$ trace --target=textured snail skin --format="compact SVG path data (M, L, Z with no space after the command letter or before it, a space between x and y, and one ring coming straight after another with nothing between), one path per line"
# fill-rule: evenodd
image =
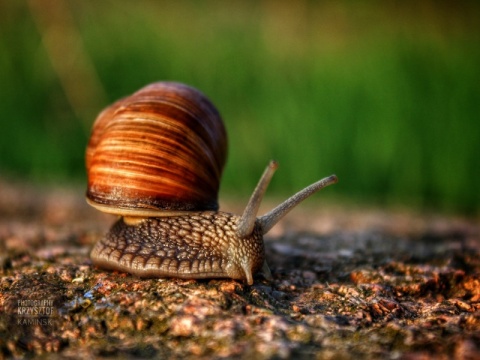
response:
M92 262L99 267L128 272L141 277L211 278L228 278L244 280L249 284L253 284L253 275L261 269L265 259L265 254L263 242L263 233L260 225L256 224L251 235L241 239L236 235L236 229L239 216L222 212L202 212L179 216L146 218L137 224L129 225L121 218L114 224L109 233L96 244L91 253Z

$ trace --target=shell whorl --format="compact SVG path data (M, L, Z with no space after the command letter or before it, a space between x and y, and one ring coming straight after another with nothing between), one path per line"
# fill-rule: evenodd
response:
M104 110L95 121L86 153L86 161L88 180L87 200L92 205L104 211L122 215L161 216L157 211L194 211L218 209L218 190L227 152L227 138L225 128L217 109L200 91L186 85L170 82L159 82L147 86L130 96L120 100Z

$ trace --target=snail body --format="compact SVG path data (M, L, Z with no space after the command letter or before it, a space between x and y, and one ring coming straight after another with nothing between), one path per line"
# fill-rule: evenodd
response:
M207 211L175 216L147 218L136 224L130 225L120 218L113 226L111 230L94 248L91 255L97 265L102 267L125 271L141 277L215 278L247 279L249 283L253 283L252 276L262 268L265 256L261 230L257 227L249 237L242 239L235 236L236 225L239 217L228 213ZM139 234L149 234L140 238Z
M221 175L226 160L227 138L221 117L211 102L197 90L179 83L161 82L149 85L132 95L115 103L100 114L94 124L86 155L88 181L87 202L99 210L121 216L106 235L97 242L91 252L92 263L103 268L128 272L141 277L226 278L243 280L253 285L253 275L260 271L269 280L271 276L265 257L263 235L294 207L310 195L324 187L337 182L335 175L322 179L302 190L263 216L257 218L257 211L277 165L274 160L269 163L241 216L219 211L217 198Z

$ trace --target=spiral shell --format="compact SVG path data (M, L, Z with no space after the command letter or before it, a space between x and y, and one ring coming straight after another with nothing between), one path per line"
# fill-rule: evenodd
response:
M212 103L198 90L182 84L170 82L159 82L147 86L130 96L120 100L104 110L95 121L86 153L86 163L88 180L87 201L92 205L103 211L128 216L162 216L162 211L167 214L183 211L217 210L220 181L227 154L227 138L225 128L219 113Z

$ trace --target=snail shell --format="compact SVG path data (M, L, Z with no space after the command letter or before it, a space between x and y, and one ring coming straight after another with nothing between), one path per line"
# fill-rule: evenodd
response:
M252 285L254 273L261 271L268 280L272 277L266 262L263 235L300 202L324 187L337 182L335 175L322 179L297 193L263 216L256 218L260 204L277 165L273 160L269 163L241 216L217 211L220 179L226 159L227 143L225 128L217 110L207 98L197 90L179 83L161 82L149 85L130 96L115 103L100 114L94 124L86 155L88 181L87 202L99 210L122 216L104 237L97 242L90 254L93 264L103 268L124 271L143 277L218 278L241 279Z
M145 87L131 96L116 102L101 113L95 121L86 153L86 163L88 175L87 202L103 211L121 215L140 216L164 216L166 211L198 211L218 209L218 190L227 152L227 138L225 128L218 112L211 102L200 92L193 88L179 83L159 82Z

